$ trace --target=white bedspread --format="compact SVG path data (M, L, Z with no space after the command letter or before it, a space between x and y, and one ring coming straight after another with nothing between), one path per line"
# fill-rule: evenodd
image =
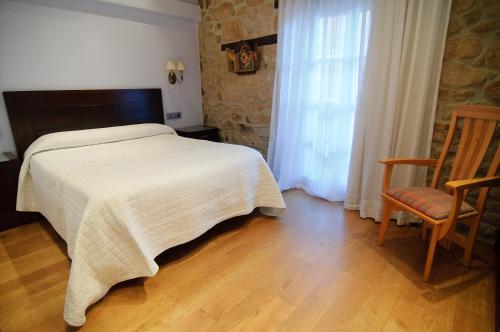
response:
M72 260L64 310L65 321L72 326L84 325L86 309L105 295L112 285L125 280L143 276L153 276L159 270L154 258L166 249L196 238L219 222L235 216L247 214L257 207L270 207L279 210L285 207L281 194L267 165L259 153L247 147L184 138L177 136L171 128L156 124L137 125L50 134L36 140L26 152L20 175L17 208L21 211L37 211L43 214L67 243L69 256Z

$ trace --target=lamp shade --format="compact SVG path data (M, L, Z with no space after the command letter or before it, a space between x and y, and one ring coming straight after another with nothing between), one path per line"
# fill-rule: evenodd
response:
M177 65L177 70L179 71L183 71L185 70L185 66L184 63L180 62L178 62Z
M166 67L167 70L171 71L176 70L176 66L174 62L172 61L168 61Z

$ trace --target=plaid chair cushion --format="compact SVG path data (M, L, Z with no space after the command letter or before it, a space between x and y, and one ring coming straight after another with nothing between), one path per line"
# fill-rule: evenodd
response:
M444 192L434 189L426 187L409 187L405 188L396 188L386 192L386 194L422 213L436 220L447 218L451 210L452 196ZM464 201L462 204L459 214L463 214L474 211L474 208Z

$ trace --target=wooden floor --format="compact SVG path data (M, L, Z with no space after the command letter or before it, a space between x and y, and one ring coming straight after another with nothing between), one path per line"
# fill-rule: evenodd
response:
M421 279L426 249L425 245L419 238L420 228L390 226L384 248L376 245L378 226L373 221L360 219L357 213L344 210L341 205L310 197L299 190L284 193L288 209L277 219L254 214L230 220L220 224L199 239L165 252L157 260L161 268L155 277L130 281L117 285L100 301L87 311L87 322L81 331L240 331L335 331L494 331L494 275L489 260L475 257L471 269L465 269L453 261L455 252L438 251L430 283L426 284ZM0 233L0 331L62 331L67 329L62 316L65 291L69 270L69 261L65 253L65 245L44 221Z

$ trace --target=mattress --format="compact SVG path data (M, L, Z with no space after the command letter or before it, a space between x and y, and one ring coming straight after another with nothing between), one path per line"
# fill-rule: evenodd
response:
M17 208L21 211L37 211L43 214L67 244L68 254L72 261L64 308L64 320L73 327L85 324L85 309L105 295L111 286L119 282L138 277L155 275L159 268L153 258L167 249L198 237L216 224L232 217L249 213L257 207L265 207L268 213L275 215L285 208L281 194L267 165L259 153L248 147L183 138L176 135L173 129L158 123L48 134L35 141L26 152L20 175Z

